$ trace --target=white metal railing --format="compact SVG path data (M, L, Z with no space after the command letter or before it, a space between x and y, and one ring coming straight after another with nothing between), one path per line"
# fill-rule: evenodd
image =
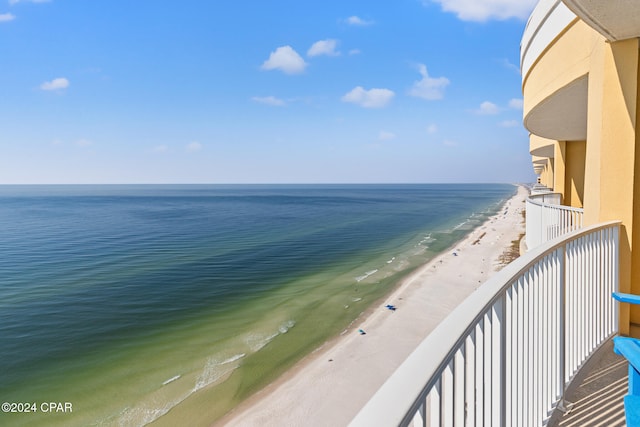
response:
M532 187L530 191L532 195L543 194L553 193L552 189L549 188L540 184L537 184Z
M547 193L545 194L531 195L526 202L526 243L528 249L532 249L545 242L575 230L582 228L583 224L583 209L560 205L560 193Z
M617 331L617 309L611 296L618 283L618 256L619 222L611 222L579 230L544 244L512 262L486 282L451 313L418 347L377 392L350 424L354 426L532 426L543 426L556 406L562 407L564 391L579 369L595 350Z

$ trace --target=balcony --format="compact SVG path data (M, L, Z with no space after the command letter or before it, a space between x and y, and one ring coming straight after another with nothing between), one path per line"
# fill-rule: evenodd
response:
M610 294L618 287L618 241L620 222L609 222L581 229L539 245L501 270L459 306L428 336L377 392L352 422L351 426L392 425L447 426L451 425L536 426L546 425L557 409L563 409L565 392L589 358L617 332L617 309Z
M585 24L560 0L541 0L533 11L523 35L521 45L521 70L523 78L524 110L524 125L533 134L550 140L569 141L581 141L586 139L587 127L587 105L588 95L590 55L593 48L591 35L594 31Z
M529 249L534 248L544 243L557 237L581 228L583 225L583 218L584 210L581 208L576 208L560 205L561 197L560 193L542 192L536 191L526 200L526 244Z

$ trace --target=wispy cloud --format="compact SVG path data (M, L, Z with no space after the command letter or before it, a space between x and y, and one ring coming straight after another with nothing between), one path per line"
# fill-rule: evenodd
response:
M516 127L522 124L519 121L515 120L506 120L501 122L498 124L502 127Z
M443 11L454 13L460 20L469 21L484 22L490 20L505 20L513 18L522 20L526 20L536 4L539 0L423 0L423 4L433 3L437 3L441 5Z
M268 96L266 97L252 97L251 99L255 102L267 105L274 106L284 106L287 104L284 100L277 98L273 96Z
M201 143L194 141L187 144L186 149L187 152L192 153L200 151L203 147L203 146Z
M498 61L502 66L519 74L520 74L520 70L519 66L512 63L507 59L505 58L502 59Z
M431 124L427 127L427 131L429 134L433 134L437 132L438 130L438 128L436 124Z
M480 104L479 108L475 110L476 115L477 114L484 115L494 115L499 113L500 111L499 107L495 104L489 101L485 101Z
M5 14L0 14L0 23L5 22L9 22L14 20L16 16L10 13L3 13Z
M346 19L345 18L345 22L350 25L357 26L367 26L371 25L375 22L370 20L365 20L357 16L352 16Z
M349 55L357 55L361 53L361 50L357 49L352 49L349 51Z
M287 45L287 46L278 47L275 51L271 52L269 59L264 62L261 67L264 70L273 70L277 69L282 71L287 74L298 74L303 72L308 64L304 60L292 47Z
M429 100L436 100L444 98L444 91L450 82L446 77L433 78L428 75L427 67L423 64L419 64L418 67L419 71L422 76L421 80L415 82L409 92L409 95Z
M519 109L519 110L523 109L523 99L518 98L514 98L509 101L509 108L515 109Z
M451 140L444 140L443 143L444 146L451 147L457 147L458 145L459 144L455 141Z
M323 55L330 56L337 56L341 54L336 49L338 44L338 40L332 39L327 39L325 40L321 40L314 43L307 52L307 56L311 57Z
M40 89L47 91L50 91L66 89L70 84L69 80L61 77L62 78L56 78L50 81L45 82L40 85Z
M381 141L385 141L392 140L396 138L396 136L394 133L382 130L379 133L378 139Z
M374 89L366 90L361 86L357 86L341 98L343 102L347 102L356 104L366 108L379 108L383 107L389 103L396 93L388 89L372 88Z
M168 151L169 149L169 148L166 144L162 144L153 147L152 151L158 153L164 153Z

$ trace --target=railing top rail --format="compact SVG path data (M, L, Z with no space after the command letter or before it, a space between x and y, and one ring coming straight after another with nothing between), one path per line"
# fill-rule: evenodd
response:
M349 425L354 426L387 425L402 425L406 418L416 412L424 398L424 394L437 379L454 353L462 344L468 334L484 314L518 278L543 258L569 243L593 232L613 227L619 227L622 221L611 221L577 230L549 241L533 249L512 262L494 275L468 297L442 321L389 378L370 400ZM405 397L411 396L411 401Z
M530 195L529 198L534 199L540 198L544 198L553 195L561 195L562 193L550 191L546 192L542 192Z
M560 208L567 211L571 211L579 213L583 213L585 209L574 207L568 206L549 203L536 200L538 199L542 199L550 194L560 194L558 193L546 193L548 194L535 195L531 195L527 198L527 202L543 207Z

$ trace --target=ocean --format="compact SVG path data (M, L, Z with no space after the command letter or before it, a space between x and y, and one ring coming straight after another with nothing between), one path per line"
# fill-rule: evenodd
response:
M0 400L3 404L0 420L2 426L139 426L158 421L170 411L194 411L206 425L270 382L331 337L357 331L358 316L390 291L405 276L464 237L493 214L516 192L516 186L505 184L426 184L422 185L170 185L0 186Z

